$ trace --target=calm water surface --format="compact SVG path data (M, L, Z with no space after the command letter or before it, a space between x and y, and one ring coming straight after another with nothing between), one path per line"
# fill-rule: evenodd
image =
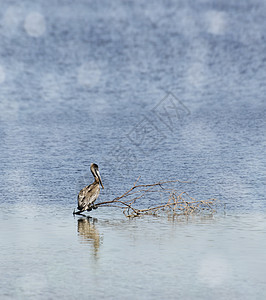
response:
M45 1L5 1L1 2L0 19L0 224L0 299L99 299L266 299L266 260L265 143L266 45L265 41L266 7L264 1L245 0L234 4L227 1L158 1L154 4L141 1L80 1L73 3ZM93 180L89 168L91 162L98 163L105 188L100 195L101 201L110 200L127 190L140 175L142 184L171 179L189 180L190 184L176 184L177 191L186 191L197 199L218 198L221 204L216 214L174 219L166 216L127 220L118 209L102 208L92 212L91 219L72 216L78 191ZM155 204L159 197L143 198L144 205Z
M1 298L34 299L52 299L58 296L68 299L88 298L93 299L100 298L159 299L164 298L175 299L180 298L217 299L261 299L265 297L265 278L266 258L265 249L266 215L258 213L248 214L219 214L215 216L200 216L187 218L147 217L141 219L127 220L108 208L97 211L94 218L73 218L69 212L71 207L52 206L55 211L51 211L51 206L16 205L12 213L1 204L1 228L5 228L1 233Z

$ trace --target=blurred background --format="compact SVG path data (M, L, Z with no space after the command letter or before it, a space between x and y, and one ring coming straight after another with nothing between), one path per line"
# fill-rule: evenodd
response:
M71 201L80 187L90 176L89 166L91 162L97 162L111 194L140 176L146 181L168 179L193 180L196 184L192 187L204 195L209 194L235 202L241 206L243 202L250 207L265 207L261 200L263 195L262 186L265 179L265 93L266 65L265 20L266 4L262 1L245 1L237 2L205 1L157 1L151 4L140 1L75 1L68 4L64 1L38 1L34 4L30 1L1 1L0 91L1 177L1 191L5 196L11 186L16 186L15 196L4 200L13 201L30 193L39 198L54 200L62 188L67 189ZM176 100L167 99L161 103L170 94ZM153 110L158 104L158 115Z

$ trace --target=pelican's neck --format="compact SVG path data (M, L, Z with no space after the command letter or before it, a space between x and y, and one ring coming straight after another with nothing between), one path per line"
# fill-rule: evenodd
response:
M99 183L99 179L98 176L97 176L95 171L93 170L91 170L92 174L94 178L94 182Z

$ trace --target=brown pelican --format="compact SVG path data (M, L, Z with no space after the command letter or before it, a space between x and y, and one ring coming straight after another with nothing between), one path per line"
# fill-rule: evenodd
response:
M98 168L98 164L92 163L90 167L90 169L95 179L93 183L85 187L79 192L78 197L78 205L77 209L80 211L76 212L72 212L75 214L79 214L86 210L89 211L96 207L94 203L98 197L100 192L100 184L104 190L104 188Z

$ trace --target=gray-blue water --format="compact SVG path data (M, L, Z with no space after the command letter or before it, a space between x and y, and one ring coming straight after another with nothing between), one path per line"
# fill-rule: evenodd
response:
M266 1L183 1L103 1L13 1L1 0L0 16L0 215L0 299L99 299L266 299L266 253L265 153L266 33ZM185 218L147 217L127 221L119 209L101 208L90 213L93 219L72 217L78 191L93 180L88 167L92 161L99 165L105 189L101 191L100 200L106 201L120 195L130 187L139 176L141 184L171 179L190 180L190 184L178 184L175 189L187 192L196 199L219 198L221 205L216 214ZM156 197L142 199L147 205L156 204Z

